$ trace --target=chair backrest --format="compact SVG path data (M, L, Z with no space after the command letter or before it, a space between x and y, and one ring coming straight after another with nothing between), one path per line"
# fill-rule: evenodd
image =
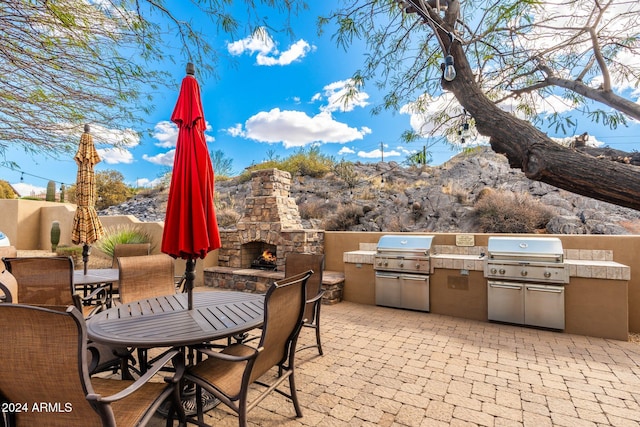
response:
M292 356L295 351L295 344L301 328L306 296L305 288L306 282L314 271L310 270L300 274L285 278L272 284L265 295L265 302L264 321L259 346L264 350L257 357L251 373L250 382L254 381L274 366L284 362L287 357Z
M5 264L10 273L14 276L18 284L18 300L24 304L49 305L61 306L78 305L74 297L73 272L74 268L72 257L19 257L17 258L4 258Z
M174 272L174 259L166 254L156 254L158 255L135 256L118 258L119 280L119 297L121 303L126 303L137 300L156 296L169 295L175 293Z
M0 358L4 367L0 380L0 393L10 402L28 405L27 410L16 415L16 426L103 426L100 417L86 399L86 395L94 392L88 374L86 345L87 339L85 325L81 314L73 307L64 312L37 307L14 304L0 304L0 328L3 341L12 344L0 346ZM40 411L40 401L47 406Z
M4 247L0 247L0 258L9 257L17 257L17 251L16 247L12 246L8 246Z
M285 277L296 275L309 270L313 270L313 273L306 283L306 291L307 299L315 297L322 289L322 284L323 278L322 273L324 269L324 254L294 253L288 253L285 259ZM305 306L304 319L312 320L313 316L313 302Z
M0 298L1 296L0 302L11 303L18 303L18 287L17 282L15 278L9 271L4 268L4 264L0 268L3 271L0 271Z
M140 256L149 255L151 251L151 243L133 243L121 244L123 243L114 245L112 268L118 268L117 261L118 258L121 257Z

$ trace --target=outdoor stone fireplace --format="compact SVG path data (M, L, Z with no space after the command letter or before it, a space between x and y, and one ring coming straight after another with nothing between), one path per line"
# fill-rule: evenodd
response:
M224 267L251 268L253 263L266 251L275 255L275 269L283 272L286 254L291 252L312 253L323 253L324 234L322 230L303 229L300 214L294 198L290 197L291 176L288 172L275 169L253 171L251 181L252 195L246 199L244 215L237 224L236 229L220 230L222 246L219 250L218 265Z

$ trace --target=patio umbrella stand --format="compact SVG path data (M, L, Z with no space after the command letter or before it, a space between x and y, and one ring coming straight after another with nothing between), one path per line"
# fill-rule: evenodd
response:
M101 160L95 148L91 134L89 125L85 123L84 132L81 137L79 147L74 159L78 166L76 185L76 198L77 208L74 217L72 231L72 242L75 244L83 243L83 250L82 254L84 267L84 274L87 274L89 256L90 252L90 245L102 237L104 233L102 225L95 210L96 190L94 167Z

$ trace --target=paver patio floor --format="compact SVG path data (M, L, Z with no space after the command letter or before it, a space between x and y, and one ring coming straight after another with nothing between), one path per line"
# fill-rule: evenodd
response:
M580 336L515 326L474 321L426 313L341 302L335 305L322 307L322 335L325 356L318 356L315 348L298 352L296 378L304 417L296 419L292 404L279 394L273 393L248 415L251 426L496 426L640 426L640 344ZM238 419L221 405L208 413L205 421L216 426L237 426ZM299 346L313 341L313 330L303 329ZM158 417L150 425L163 426L165 421Z

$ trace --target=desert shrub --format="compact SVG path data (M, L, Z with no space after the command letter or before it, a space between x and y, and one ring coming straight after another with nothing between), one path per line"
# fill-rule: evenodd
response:
M82 258L83 246L75 245L58 245L55 251L58 256L68 256L72 257L75 266L82 265Z
M344 181L348 188L353 188L357 185L358 179L357 173L354 168L354 163L342 160L334 166L334 172L338 177Z
M93 246L112 259L115 247L117 244L138 243L152 243L152 251L153 249L152 236L140 227L133 225L118 225L118 226L106 228L104 236L99 241L95 242Z
M216 216L219 227L223 228L227 228L235 226L242 216L232 208L224 208L222 209L216 210Z
M554 214L550 209L538 201L532 198L529 194L498 191L487 191L475 202L473 213L477 224L481 232L490 233L532 233L545 227Z
M348 231L352 227L360 223L360 219L364 214L362 209L363 208L355 204L348 204L340 207L335 214L329 217L325 220L324 229L328 231Z
M333 202L328 203L324 200L309 201L311 202L299 201L297 202L299 210L300 215L302 219L321 219L327 216L332 212L336 212L337 204Z
M300 174L315 177L321 177L332 171L335 161L329 156L323 155L318 147L310 147L307 149L301 148L289 157L282 159L270 159L262 163L248 167L240 176L240 183L250 180L251 172L257 170L261 170L274 168L288 172L293 176Z

